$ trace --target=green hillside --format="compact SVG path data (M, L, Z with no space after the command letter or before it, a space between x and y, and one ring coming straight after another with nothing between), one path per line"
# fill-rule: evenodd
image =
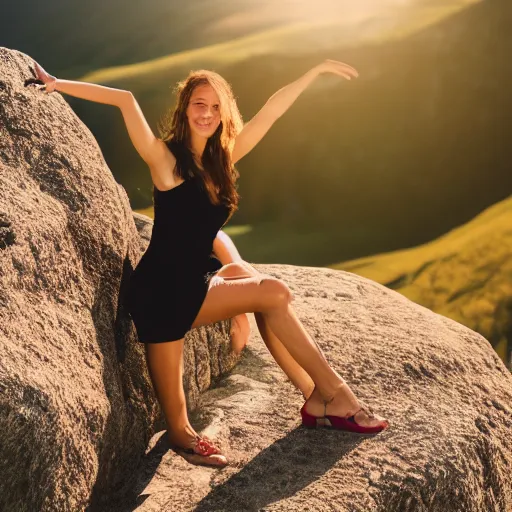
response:
M498 354L512 368L512 195L505 200L487 209L468 223L455 229L433 241L417 247L346 261L330 267L336 269L348 271L371 279L397 291L417 303L444 316L452 318L478 332L491 342Z
M137 2L126 0L89 0L85 2L71 2L64 0L53 0L46 3L43 9L29 8L24 1L11 2L0 18L0 45L20 50L39 60L46 69L63 78L75 78L89 71L110 66L132 64L153 58L194 48L198 48L262 30L284 22L279 16L262 16L272 4L272 0L195 0L191 3L177 0L146 0L142 9Z
M400 9L400 0L382 0L376 4L373 0L362 0L356 3L344 1L318 0L313 3L305 0L196 0L189 2L174 0L146 0L143 5L132 0L89 0L85 2L71 2L64 0L54 0L45 3L44 9L35 9L31 2L19 0L7 3L0 17L0 46L17 49L39 60L47 70L63 78L74 78L100 68L132 64L167 55L231 40L231 39L300 21L317 21L323 19L342 19L354 24L363 16L368 16L368 11L377 18L388 12L389 8ZM421 0L408 0L414 4Z
M199 67L220 70L231 67L239 62L261 55L280 55L291 57L342 46L347 47L359 46L369 43L378 43L401 39L441 20L478 0L451 0L433 7L426 4L404 10L392 5L380 11L378 17L370 11L354 25L344 12L340 17L314 22L306 21L292 22L226 41L128 65L99 69L86 74L78 79L83 81L106 84L111 83L130 83L134 90L160 85L163 79L173 78L185 68L192 69Z
M508 143L496 134L511 132L512 106L512 74L508 65L511 47L507 17L512 9L508 3L481 2L457 11L462 4L450 4L453 11L447 16L447 4L425 4L402 10L402 18L384 17L363 21L349 33L319 22L309 30L297 23L209 47L130 66L106 70L82 78L104 77L106 84L133 90L153 128L165 109L173 104L170 88L192 68L205 67L220 71L233 85L243 115L247 121L275 91L326 57L352 62L360 72L359 80L345 83L337 77L321 76L271 129L259 146L239 163L242 203L231 224L253 225L275 223L296 239L306 231L342 231L363 242L336 254L332 262L423 243L474 217L477 213L507 196L512 189ZM130 142L118 110L78 100L71 102L98 139L108 164L129 195L133 210L151 206L151 183L149 172ZM407 13L410 25L401 21ZM350 35L360 32L361 41Z

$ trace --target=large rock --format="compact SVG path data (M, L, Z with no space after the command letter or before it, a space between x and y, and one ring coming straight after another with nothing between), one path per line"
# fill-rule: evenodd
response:
M228 377L202 396L203 404L193 424L216 437L233 464L222 470L192 466L169 449L161 434L155 435L132 494L118 507L120 511L132 510L138 505L137 512L222 511L243 511L430 512L509 512L512 508L512 376L486 339L461 324L433 312L373 281L344 271L280 265L257 265L257 269L285 280L295 295L292 305L309 333L322 348L329 362L341 373L358 396L391 422L390 429L371 438L330 430L308 430L300 427L299 410L303 399L272 359L256 330L241 360Z
M59 93L47 95L25 86L25 81L34 77L32 59L21 53L0 47L0 339L2 355L0 369L0 511L82 511L88 503L103 511L103 497L125 492L132 484L133 470L143 456L149 439L162 419L147 372L143 345L136 341L135 327L121 304L128 277L139 260L151 234L152 220L132 214L127 194L114 179L91 132L82 124ZM191 410L196 406L200 394L214 379L234 365L236 358L229 348L228 321L188 333L185 357L185 385Z

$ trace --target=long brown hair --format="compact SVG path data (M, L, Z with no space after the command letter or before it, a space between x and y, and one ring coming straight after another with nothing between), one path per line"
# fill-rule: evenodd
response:
M175 90L177 97L176 106L165 114L158 124L161 138L166 143L176 159L176 175L184 179L191 175L197 177L209 196L213 204L223 203L230 208L229 219L237 209L240 197L235 186L239 174L232 162L231 155L236 137L243 127L242 117L238 109L231 86L222 76L215 72L207 70L198 70L190 72L186 79L177 83ZM205 172L201 171L196 164L190 148L191 138L186 112L190 99L195 88L207 84L213 87L220 100L220 111L221 121L216 131L208 139L200 161Z

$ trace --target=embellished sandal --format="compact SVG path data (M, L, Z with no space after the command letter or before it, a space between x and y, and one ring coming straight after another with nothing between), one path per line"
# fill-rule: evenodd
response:
M226 466L228 462L225 456L222 454L220 449L206 436L201 436L197 435L193 446L188 448L172 445L171 448L189 462L194 464L201 465L221 467Z
M386 420L382 420L381 425L370 427L358 424L355 420L355 416L358 412L363 411L371 418L377 418L369 406L360 400L358 401L361 405L359 409L354 414L349 417L341 417L333 415L326 415L326 406L334 399L328 401L324 401L324 416L320 417L314 416L308 413L305 409L306 401L301 409L302 425L308 428L314 428L321 426L331 427L335 429L352 432L365 435L372 435L388 428L390 423Z

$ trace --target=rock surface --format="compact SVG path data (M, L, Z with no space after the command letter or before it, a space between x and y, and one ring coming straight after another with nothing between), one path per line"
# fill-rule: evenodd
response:
M94 138L59 93L47 95L25 86L25 81L34 77L32 59L21 53L0 47L0 340L2 353L0 371L0 511L82 511L88 503L101 510L103 498L123 494L132 484L133 471L162 418L152 388L144 358L144 345L137 342L134 325L122 306L123 292L129 276L147 246L153 221L133 214L125 191L113 178ZM232 367L237 359L229 349L228 321L189 332L184 357L185 384L190 409L196 405L199 395L220 373Z
M255 265L260 270L286 280L295 295L293 307L332 365L343 375L359 397L392 422L389 430L370 439L328 430L309 431L298 427L301 397L271 359L253 324L253 338L239 365L214 388L199 396L202 390L236 362L226 350L226 322L189 334L185 362L190 407L200 402L193 425L218 440L233 464L222 470L192 466L168 449L158 430L159 413L144 364L143 346L134 342L135 331L119 305L125 281L147 243L151 221L141 216L133 217L126 194L109 173L96 142L59 94L43 95L24 87L23 81L32 76L28 56L0 48L0 333L2 346L0 421L0 509L21 511L46 510L113 510L171 511L190 510L433 511L508 512L512 507L512 444L512 377L486 339L464 326L423 307L373 281L342 271L280 265ZM136 469L149 441L149 452Z
M269 354L252 321L253 335L237 366L215 388L206 392L192 424L217 440L232 464L222 469L193 466L169 449L161 432L153 437L132 496L113 510L146 512L213 511L247 511L428 512L507 512L512 510L512 445L509 440L512 427L512 377L487 340L466 327L414 303L398 293L362 277L343 271L281 265L254 265L259 270L283 279L294 292L293 306L308 332L323 350L329 362L344 376L358 397L392 422L389 430L374 437L361 438L357 435L329 430L308 430L300 427L301 394L290 383Z

